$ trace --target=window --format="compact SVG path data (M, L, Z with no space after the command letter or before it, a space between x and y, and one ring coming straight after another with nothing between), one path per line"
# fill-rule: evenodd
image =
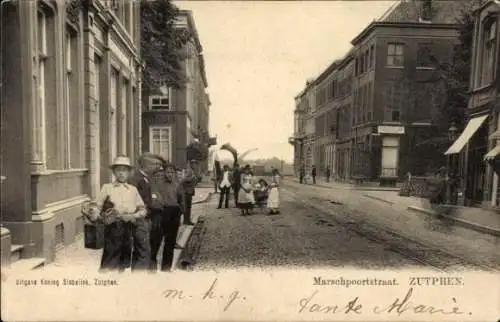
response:
M83 155L82 151L83 147L83 115L80 104L79 93L78 63L79 59L78 48L78 33L67 25L66 39L65 43L66 47L65 56L66 61L65 78L65 114L66 122L65 135L68 154L66 162L67 168L80 168L84 167Z
M110 89L110 117L109 115L110 121L110 153L112 158L117 157L117 149L120 145L119 144L117 131L119 116L119 112L117 108L118 102L118 93L119 95L118 86L118 82L119 72L113 68L111 68Z
M404 65L404 46L403 44L395 43L388 44L387 66L403 67Z
M433 66L432 61L431 48L432 44L418 44L417 55L417 68L432 68Z
M45 169L58 170L64 167L62 155L65 151L64 146L60 146L68 139L64 131L65 125L65 118L57 103L56 86L57 82L56 75L57 70L56 66L61 56L64 56L64 52L60 53L55 51L55 47L50 45L55 42L55 10L41 2L38 3L36 35L37 39L37 70L36 85L37 91L36 104L37 106L34 112L33 141L33 159L38 161L42 168L45 164ZM64 94L64 82L61 86Z
M405 106L407 99L408 95L406 90L408 85L403 82L393 81L389 81L384 84L385 92L385 104L386 104L384 121L393 122L401 122L401 106Z
M372 97L373 93L373 88L374 84L372 81L369 85L368 89L369 89L368 99L369 103L369 107L368 120L371 121L373 120L373 106L374 98Z
M44 162L46 157L46 151L45 147L46 141L46 133L44 125L45 121L47 88L47 75L46 71L48 63L47 36L47 16L45 12L39 11L38 14L38 76L38 85L37 89L38 93L38 106L37 111L39 114L39 119L37 131L34 133L34 137L39 139L34 142L37 142L37 148L33 159Z
M130 133L132 129L130 129L127 123L127 120L129 116L127 112L128 94L128 85L129 81L124 77L121 86L120 96L121 100L120 105L120 111L121 111L119 120L120 122L120 130L119 132L121 145L120 146L119 154L123 154L127 155L128 151L127 146L130 139Z
M368 72L369 70L369 50L366 50L364 58L365 58L365 63L364 61L365 68L365 72Z
M157 154L163 157L168 161L172 161L172 135L171 130L172 130L171 126L151 126L149 131L150 139L150 151L155 154Z
M169 96L151 96L150 99L150 109L153 110L170 110L170 107Z
M484 25L483 40L483 49L482 66L481 71L482 69L481 85L490 85L494 78L494 64L496 41L496 26L497 22L493 20L494 21L489 21Z
M364 55L362 54L359 59L360 70L360 74L363 74L364 72L364 64L365 62Z
M374 66L374 45L371 45L370 50L369 66L371 70Z
M370 92L371 88L370 84L367 84L365 87L365 103L366 117L366 121L370 121Z

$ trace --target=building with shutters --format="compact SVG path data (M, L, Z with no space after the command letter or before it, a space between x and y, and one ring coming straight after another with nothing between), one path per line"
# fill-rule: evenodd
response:
M446 152L449 158L457 160L459 177L464 178L457 190L462 193L458 200L459 205L491 207L498 208L500 201L499 187L500 161L500 147L499 143L500 137L500 86L498 81L500 77L500 53L499 49L500 29L500 1L487 0L475 10L475 21L470 88L471 96L469 101L467 123L461 134Z
M446 62L452 58L453 48L457 41L457 32L455 20L463 4L459 1L402 1L396 3L379 19L371 23L352 40L352 48L344 59L345 66L337 63L338 69L330 67L313 82L316 93L315 119L316 162L331 164L338 179L379 181L383 184L393 184L404 177L407 172L422 175L444 164L445 160L441 151L436 151L417 144L430 138L434 112L441 106L439 86L435 61ZM350 79L350 85L343 85L345 93L340 94L339 76ZM341 101L334 99L335 94L344 97Z
M135 2L89 0L85 1L2 1L2 54L2 110L1 172L2 176L2 258L7 263L11 254L15 257L53 260L59 248L75 241L75 236L82 233L83 221L80 211L82 202L96 197L101 185L112 180L108 165L118 154L127 154L133 160L140 150L140 59L138 47L140 42L139 7Z
M143 150L161 155L181 168L185 167L186 161L186 148L196 137L201 143L208 144L210 140L209 129L209 119L211 102L206 90L208 86L202 47L193 18L192 11L182 10L175 24L175 28L185 28L191 36L185 47L186 57L183 63L187 80L183 86L176 88L165 86L158 88L156 94L149 97L144 97L143 126L142 130ZM204 160L201 165L204 172L208 169L208 160Z
M315 161L314 155L315 141L315 126L314 122L316 93L315 90L314 80L308 80L306 83L305 89L295 97L295 104L294 117L295 123L293 136L289 138L289 143L294 146L294 172L298 175L300 167L303 166L306 172L310 174Z

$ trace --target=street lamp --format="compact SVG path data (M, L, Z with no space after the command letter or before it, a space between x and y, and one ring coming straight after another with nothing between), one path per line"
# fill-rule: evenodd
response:
M455 175L456 165L456 158L452 155L447 155L447 170L448 174L447 193L447 201L452 204L456 204L457 200ZM448 137L451 142L455 141L457 137L458 129L453 121L448 130Z
M455 124L456 123L452 122L448 130L448 136L450 141L454 141L455 140L457 135L458 129Z

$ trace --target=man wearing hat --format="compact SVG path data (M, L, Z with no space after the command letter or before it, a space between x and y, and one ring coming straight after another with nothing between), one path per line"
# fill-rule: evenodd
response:
M150 254L150 231L151 227L150 218L150 214L152 201L151 182L152 177L161 167L161 161L158 156L150 153L145 153L138 158L138 166L129 180L129 183L136 187L140 195L146 206L148 212L147 217L136 221L136 223L131 225L130 229L132 234L133 247L132 266L132 270L140 269L141 270L145 270L149 268ZM130 262L130 260L125 259L125 261Z
M129 158L124 156L120 156L115 159L110 167L116 179L113 183L104 184L101 189L100 193L92 209L82 209L83 212L89 216L92 221L103 220L105 224L104 239L104 247L101 262L101 270L123 270L127 263L124 263L124 259L129 258L130 252L130 225L142 220L145 218L147 213L145 205L136 187L127 183L127 181L131 173L132 167ZM105 202L112 205L107 211L102 212Z

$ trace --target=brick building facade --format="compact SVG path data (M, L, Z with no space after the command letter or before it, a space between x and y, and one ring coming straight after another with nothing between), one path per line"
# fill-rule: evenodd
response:
M354 179L373 180L391 183L403 178L406 173L423 174L445 164L444 152L421 147L416 143L428 140L433 126L433 116L442 105L442 86L437 77L436 61L442 63L450 61L457 38L455 19L463 2L402 1L397 3L378 20L371 23L351 42L353 47L343 60L345 65L337 63L335 68L329 67L313 82L319 98L328 102L316 108L324 109L324 113L315 113L318 117L317 124L321 130L317 131L315 139L319 141L316 162L326 159L321 156L336 152L327 161L338 179L350 180ZM341 76L345 77L348 84L338 87L339 81L333 82L328 79L336 79ZM334 88L342 99L333 99L330 88ZM324 119L323 114L330 116ZM344 87L344 93L339 93Z
M3 177L1 206L2 220L2 257L8 257L13 249L23 257L37 257L51 261L56 255L56 249L75 241L75 236L83 231L83 223L80 211L81 203L96 196L101 185L112 180L108 165L117 154L127 154L133 158L139 151L140 105L139 8L135 2L75 1L43 1L2 1L2 110L1 172Z
M203 49L198 36L191 11L182 10L174 27L187 29L191 36L185 47L186 57L183 63L185 73L188 81L179 88L174 88L166 86L158 89L158 95L153 95L149 97L144 97L143 102L145 109L143 113L143 127L142 131L143 143L143 150L160 154L182 168L186 163L186 148L196 137L205 144L210 141L209 131L210 99L206 89L208 85L203 54ZM208 160L202 163L202 171L208 171Z
M500 51L498 46L500 37L500 1L487 0L474 11L475 20L470 88L471 95L468 108L467 123L461 134L446 152L449 157L457 160L459 176L462 179L457 190L462 193L463 198L457 198L460 205L491 207L497 208L500 204L499 183L500 165L499 158L500 148L498 144L500 137L500 101L499 97L500 89L499 83L500 75Z

